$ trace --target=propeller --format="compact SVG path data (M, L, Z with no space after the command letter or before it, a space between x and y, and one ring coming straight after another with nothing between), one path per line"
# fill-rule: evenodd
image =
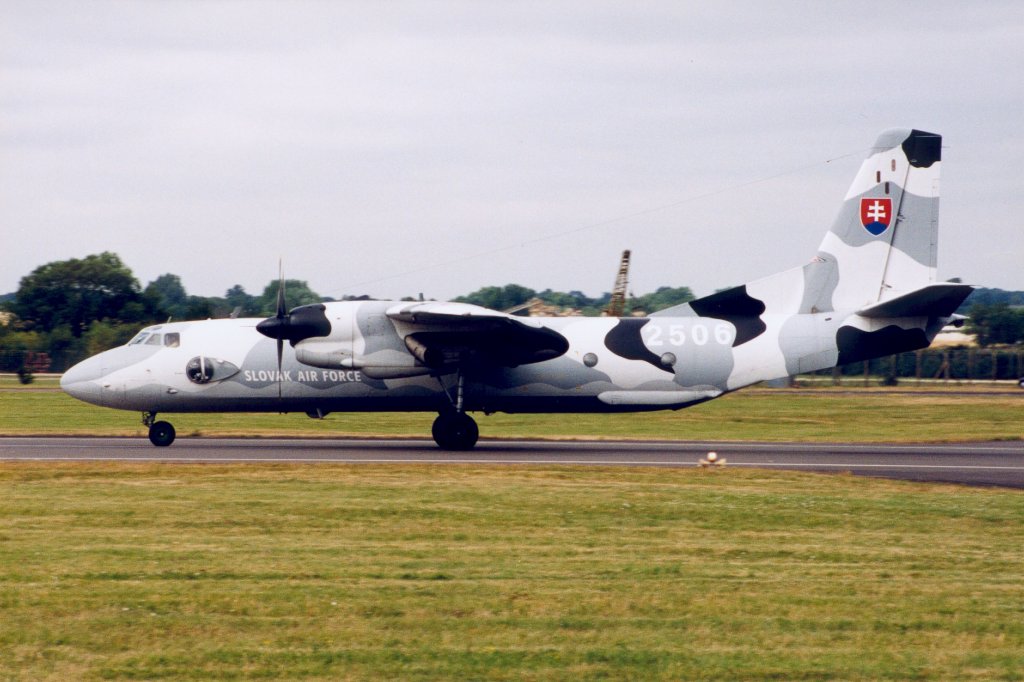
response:
M304 339L321 336L328 336L331 331L331 325L325 314L326 307L322 304L315 304L296 307L289 312L286 306L285 290L286 286L282 267L279 261L279 283L275 316L266 318L257 324L256 328L259 333L276 340L276 348L278 388L278 399L282 400L282 377L283 347L286 339L293 346Z
M275 317L267 318L257 324L257 331L270 338L276 339L276 348L278 388L278 397L280 402L282 395L282 369L284 340L289 336L290 317L287 312L285 290L285 281L283 275L283 266L279 260L279 285L277 294L276 313Z
M286 314L285 281L283 275L283 263L279 259L279 284L275 320L283 321L286 327L290 320ZM276 347L278 390L279 403L282 398L282 366L284 337L280 336L276 336Z

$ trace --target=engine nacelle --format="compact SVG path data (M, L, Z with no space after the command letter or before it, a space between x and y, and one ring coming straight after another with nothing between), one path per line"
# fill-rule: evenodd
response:
M295 357L301 363L315 367L329 369L336 369L349 366L344 363L352 359L352 353L346 350L325 348L316 346L312 347L300 344L295 347Z
M405 378L429 374L432 370L417 362L416 358L407 353L386 349L367 355L354 355L347 350L336 347L332 349L326 344L315 344L311 345L299 344L295 349L296 359L303 364L326 369L358 369L369 378L384 379Z

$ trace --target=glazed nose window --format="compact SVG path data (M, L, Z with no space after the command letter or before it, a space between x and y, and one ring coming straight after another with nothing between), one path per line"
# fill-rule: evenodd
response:
M200 356L191 359L186 366L186 375L188 379L194 383L201 384L207 383L212 379L214 371L213 364L205 357Z

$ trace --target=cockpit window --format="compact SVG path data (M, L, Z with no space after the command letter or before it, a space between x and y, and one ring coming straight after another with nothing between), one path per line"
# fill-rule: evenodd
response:
M180 347L180 333L168 333L164 335L164 345L168 347Z
M141 344L145 342L149 336L149 333L144 331L138 334L130 341L128 345L136 345Z
M151 335L146 341L146 345L162 345L163 340L163 336L157 333Z

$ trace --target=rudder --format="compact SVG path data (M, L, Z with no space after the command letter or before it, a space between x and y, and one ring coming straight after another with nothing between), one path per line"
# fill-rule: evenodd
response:
M905 294L935 281L939 191L938 181L941 162L941 135L916 130L894 129L882 133L863 162L845 198L839 213L812 263L804 268L808 286L801 312L856 309Z

